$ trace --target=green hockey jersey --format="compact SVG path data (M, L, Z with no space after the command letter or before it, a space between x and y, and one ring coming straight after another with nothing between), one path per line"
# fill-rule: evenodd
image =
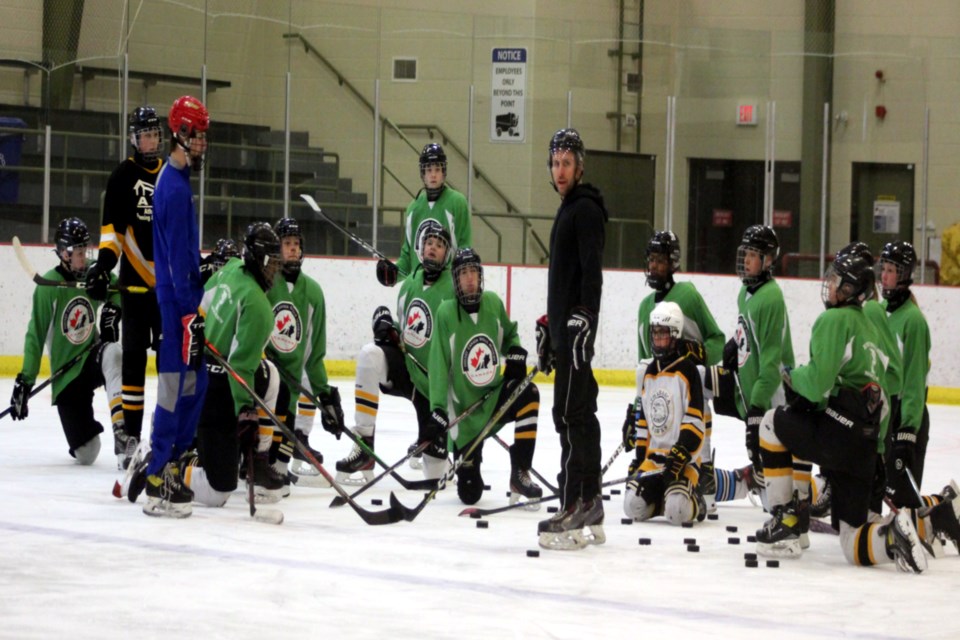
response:
M402 346L406 354L405 363L411 380L418 391L425 397L429 397L429 386L428 377L424 368L429 366L430 350L436 330L436 317L442 303L455 298L452 276L449 269L445 269L433 284L428 285L424 283L424 269L418 265L412 275L403 281L398 297L397 310L399 327L397 327Z
M900 428L908 428L916 432L920 427L926 402L927 388L927 378L930 368L931 339L929 328L923 313L912 299L906 301L898 308L888 315L888 323L897 343L903 364L903 381L900 396Z
M427 198L426 190L422 190L407 208L404 217L405 222L403 240L397 266L402 274L410 275L420 263L419 250L424 223L429 220L437 220L450 234L452 243L448 250L448 255L452 256L458 248L464 248L472 246L472 235L469 210L465 197L459 192L446 186L437 200L431 203Z
M682 337L688 340L696 340L704 345L708 365L718 364L721 360L725 339L714 318L702 297L691 282L677 282L667 292L662 301L674 302L681 308L685 319ZM658 303L656 296L657 292L653 292L641 301L638 311L638 362L652 357L649 329L649 316Z
M765 410L772 408L774 395L781 388L781 366L793 367L795 363L788 315L781 289L775 280L769 280L752 292L745 286L741 287L738 297L738 319L734 337L738 348L738 370L741 387L748 408L752 406Z

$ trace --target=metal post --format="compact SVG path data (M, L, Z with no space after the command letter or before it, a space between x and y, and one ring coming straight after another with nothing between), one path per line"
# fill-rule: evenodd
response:
M572 90L568 90L567 95L567 109L566 128L571 128L572 126L573 99L573 94Z
M829 143L829 135L831 123L830 118L830 103L824 103L823 118L823 149L821 187L821 209L820 232L820 247L819 274L825 273L826 241L828 181Z
M290 217L290 164L291 142L290 117L291 93L291 74L289 69L286 74L285 99L285 126L284 161L284 190L283 205L284 217Z
M769 206L769 179L770 147L770 140L771 112L770 103L768 100L766 104L765 133L764 164L764 180L763 195L762 218L763 225L767 223L767 213Z
M921 192L922 199L921 210L921 252L920 283L925 285L925 277L926 263L928 259L927 217L928 211L928 190L929 168L929 155L930 109L928 105L925 109L923 143L923 184Z
M475 89L472 83L469 88L468 115L467 131L468 133L467 159L467 195L468 211L472 211L472 195L474 175L473 174L473 153L474 131L473 123L474 111L474 99Z
M205 184L206 168L200 172L199 181L199 196L198 219L199 241L200 245L197 249L201 249L203 244L203 238L205 207ZM201 100L205 106L207 103L207 75L206 64L202 64L201 79ZM206 18L205 20L205 31L206 29Z
M773 227L773 219L775 188L775 161L776 154L775 150L776 146L776 101L771 101L770 148L769 200L768 225Z
M50 194L51 186L50 182L51 170L51 140L52 134L51 127L48 123L45 127L44 150L44 169L43 192L43 210L42 217L41 242L46 244L49 240L50 208Z
M118 147L118 161L123 163L126 149L126 141L125 143L126 134L125 117L127 112L129 101L129 67L128 54L124 52L122 66L123 66L122 73L121 101L119 117L119 133L120 143Z
M664 225L667 230L672 230L673 175L675 136L675 118L676 96L667 96L667 110L665 168Z
M378 179L382 160L380 153L380 80L375 78L374 85L373 153L374 160L373 164L372 219L372 246L378 247L378 205L380 189L380 185Z

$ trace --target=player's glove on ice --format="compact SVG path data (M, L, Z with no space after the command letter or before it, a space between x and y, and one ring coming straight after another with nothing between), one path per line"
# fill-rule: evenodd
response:
M321 412L320 416L323 429L332 434L339 440L344 429L344 414L342 408L340 395L337 387L329 386L330 392L320 396L321 404Z
M14 387L10 402L11 406L11 415L14 420L22 420L28 417L28 401L34 385L26 383L22 373L19 373L16 378Z

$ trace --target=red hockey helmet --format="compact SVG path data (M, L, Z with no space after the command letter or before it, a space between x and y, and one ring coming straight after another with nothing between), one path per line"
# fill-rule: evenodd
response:
M197 133L205 133L209 127L210 121L208 111L201 101L189 95L177 98L172 105L168 117L168 125L173 134L181 139L186 140L192 137Z

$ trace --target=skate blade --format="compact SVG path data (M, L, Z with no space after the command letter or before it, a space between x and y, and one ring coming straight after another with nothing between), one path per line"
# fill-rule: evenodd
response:
M545 549L552 550L577 550L585 548L587 544L580 531L568 531L558 533L544 532L539 535L539 546Z
M342 485L361 486L372 480L373 474L371 470L364 470L359 472L361 477L355 477L349 472L337 471L336 481Z
M301 475L294 472L295 477L294 481L297 487L318 488L330 488L332 485L326 478L320 475Z
M292 462L290 470L295 474L301 477L308 476L319 476L321 475L318 470L308 463L295 459Z
M538 500L542 497L529 498L517 492L510 491L509 504L514 505L523 500ZM540 510L541 506L539 502L536 502L531 504L525 504L521 505L521 508L526 511L534 512Z
M282 498L282 490L268 490L261 487L255 487L255 504L273 504L279 502Z
M758 554L766 557L779 558L799 558L802 554L802 550L799 539L787 540L772 543L766 543L756 542L756 549Z
M927 542L921 539L921 544L926 552L935 559L939 559L945 557L946 553L944 549L943 542L939 537L934 536L931 542Z
M810 541L808 533L805 532L800 534L799 539L799 543L802 550L810 548Z
M144 514L153 517L165 517L179 519L190 517L192 514L192 508L190 504L174 505L165 501L157 503L148 502L142 509Z
M411 457L409 460L409 465L411 469L419 470L423 468L423 464L421 458L415 457Z
M586 545L600 545L606 543L606 537L602 524L598 525L591 525L586 528L584 533L582 533L582 537Z

